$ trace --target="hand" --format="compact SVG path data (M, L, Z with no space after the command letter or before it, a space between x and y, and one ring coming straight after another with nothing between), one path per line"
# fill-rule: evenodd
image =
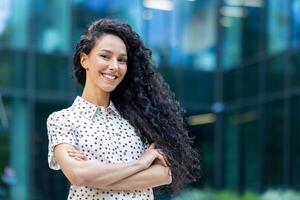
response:
M161 162L163 166L167 166L166 162L162 154L158 149L155 149L155 145L153 142L145 151L141 157L139 158L139 162L142 163L146 170L156 159L160 161L158 162Z
M157 149L158 152L163 156L164 162L163 162L159 159L155 159L153 163L156 164L165 166L165 162L166 164L170 164L169 163L166 158L165 154L163 153L161 149Z
M75 160L80 161L86 161L87 159L85 155L84 155L76 146L74 150L69 150L67 151L69 156L74 158Z

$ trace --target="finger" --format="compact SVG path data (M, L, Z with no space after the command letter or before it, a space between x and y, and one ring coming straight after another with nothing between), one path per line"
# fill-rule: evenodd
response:
M72 157L78 157L82 159L85 159L85 155L81 153L68 152L68 155Z
M68 152L76 153L80 154L84 154L80 151L76 150L69 150Z
M86 157L82 156L74 155L75 154L70 154L69 156L76 159L77 160L82 160L80 161L86 160Z
M163 165L167 167L167 164L164 158L161 154L158 153L157 156L157 158L161 161Z
M72 150L70 150L66 152L70 153L79 154L85 155L80 151Z
M166 156L162 149L157 149L158 153L162 155L166 163L169 163L167 159L166 160Z
M83 153L79 152L72 151L68 151L68 154L81 155L85 155Z
M162 155L163 157L165 155L162 150L163 149L156 149L158 153Z
M74 157L75 160L80 161L85 161L83 159L76 157Z
M154 149L155 147L155 143L153 143L147 148L150 149Z

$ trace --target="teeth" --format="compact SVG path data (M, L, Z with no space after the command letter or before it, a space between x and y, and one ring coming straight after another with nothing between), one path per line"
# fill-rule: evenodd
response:
M104 74L103 75L104 77L112 80L114 80L118 77L112 75Z

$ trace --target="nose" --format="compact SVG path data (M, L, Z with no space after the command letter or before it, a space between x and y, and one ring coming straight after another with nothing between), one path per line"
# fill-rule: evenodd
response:
M117 59L111 59L110 63L109 64L109 68L111 71L118 70L119 67Z

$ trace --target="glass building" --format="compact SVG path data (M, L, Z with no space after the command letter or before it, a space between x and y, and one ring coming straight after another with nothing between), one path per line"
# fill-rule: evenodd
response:
M207 1L192 0L0 0L0 176L0 200L62 200L67 198L68 182L60 172L49 170L47 162L48 140L46 126L46 119L50 113L70 105L76 95L80 95L81 89L72 77L72 54L75 45L84 29L94 20L104 17L110 17L127 22L139 33L145 42L153 51L153 57L159 70L163 75L186 111L186 117L190 133L195 136L195 146L202 154L202 178L191 186L202 188L228 189L238 192L249 190L261 192L269 188L289 188L300 191L300 144L298 146L300 126L300 34L300 0L213 0Z

